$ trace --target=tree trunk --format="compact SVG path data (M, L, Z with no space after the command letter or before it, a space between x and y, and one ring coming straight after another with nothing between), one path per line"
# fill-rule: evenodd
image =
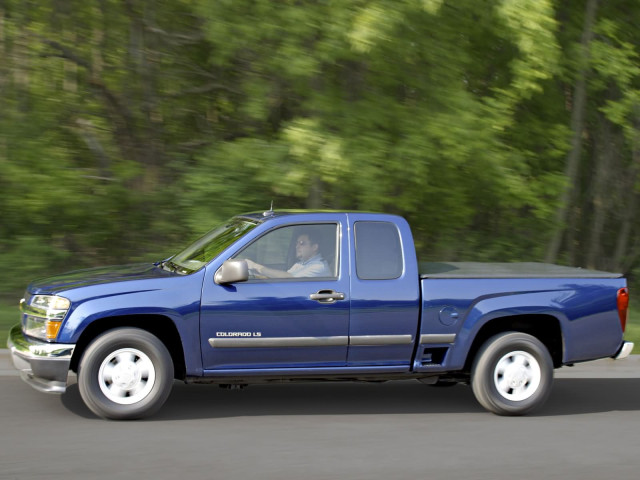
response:
M617 153L617 148L612 130L612 126L608 120L601 116L601 126L594 155L595 166L593 170L594 175L592 185L593 196L591 200L593 207L593 215L586 262L587 267L593 269L599 268L606 269L599 260L601 240L606 218L610 210L611 196L606 194L610 191L611 166L613 159Z
M162 120L157 107L158 103L157 87L156 83L158 75L155 67L158 59L153 57L158 55L156 41L153 33L148 33L145 25L155 25L156 2L148 0L144 2L136 0L126 0L126 9L130 20L129 41L129 76L135 79L126 93L137 114L136 118L139 143L136 147L136 161L144 167L144 174L137 180L135 188L146 192L150 192L156 189L161 180L161 168L163 164L162 131L163 127Z
M635 259L636 253L630 254L629 249L629 243L633 229L633 222L636 216L636 212L638 201L638 195L635 187L640 179L640 104L634 108L634 117L635 138L632 144L632 163L625 176L624 188L625 194L622 211L623 211L622 224L617 238L617 242L614 257L614 268L616 271L625 272L630 269Z
M566 231L567 217L574 199L574 193L578 179L579 165L582 152L582 142L586 104L587 75L590 44L593 36L593 30L598 0L587 0L581 43L581 50L580 67L578 72L574 89L571 122L572 137L571 148L568 155L564 173L568 183L563 192L560 201L555 220L555 229L547 249L545 261L551 263L557 261L563 237Z
M103 73L104 61L103 54L107 49L105 39L106 39L105 30L107 28L106 21L106 6L104 0L100 0L93 8L93 15L101 20L96 21L92 32L91 49L91 73L97 78L101 78Z
M323 189L322 181L319 176L314 176L311 180L310 190L306 202L306 208L311 209L320 209L322 206L322 200L324 188Z
M633 222L637 208L638 195L633 189L629 189L625 208L624 208L621 228L617 238L617 241L613 264L613 270L620 272L626 273L631 266L634 260L634 255L629 255L629 243L633 227ZM634 163L636 167L630 174L636 182L638 179L638 164L640 164L640 152L634 152Z
M0 59L3 59L0 63L0 93L4 93L4 88L7 83L7 75L8 69L7 60L5 32L5 13L4 9L0 5ZM0 116L2 113L0 110Z
M28 113L30 109L30 100L29 96L30 80L30 65L29 52L30 48L29 43L28 24L19 26L19 32L15 39L11 49L13 81L14 82L18 108L21 113Z

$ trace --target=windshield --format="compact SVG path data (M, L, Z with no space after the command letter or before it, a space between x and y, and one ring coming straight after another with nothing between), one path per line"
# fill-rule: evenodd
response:
M180 273L188 274L200 269L233 243L258 225L257 223L248 219L240 218L232 218L231 220L213 229L195 242L163 264Z

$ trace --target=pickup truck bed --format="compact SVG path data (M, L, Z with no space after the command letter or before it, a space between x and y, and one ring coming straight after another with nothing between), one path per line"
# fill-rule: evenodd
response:
M510 263L450 262L419 262L420 278L448 278L452 279L475 278L593 278L622 278L622 274L549 264L532 262Z

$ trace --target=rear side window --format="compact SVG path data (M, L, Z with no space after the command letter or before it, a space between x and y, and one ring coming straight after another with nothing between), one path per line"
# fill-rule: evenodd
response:
M356 265L357 277L364 280L379 280L394 279L400 277L403 271L403 257L398 229L393 223L385 222L377 222L362 221L354 223L355 235Z

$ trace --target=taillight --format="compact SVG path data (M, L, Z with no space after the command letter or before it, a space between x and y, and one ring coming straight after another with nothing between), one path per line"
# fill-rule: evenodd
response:
M628 288L625 287L618 290L617 295L617 307L622 330L624 332L626 328L627 315L629 302L629 297Z

